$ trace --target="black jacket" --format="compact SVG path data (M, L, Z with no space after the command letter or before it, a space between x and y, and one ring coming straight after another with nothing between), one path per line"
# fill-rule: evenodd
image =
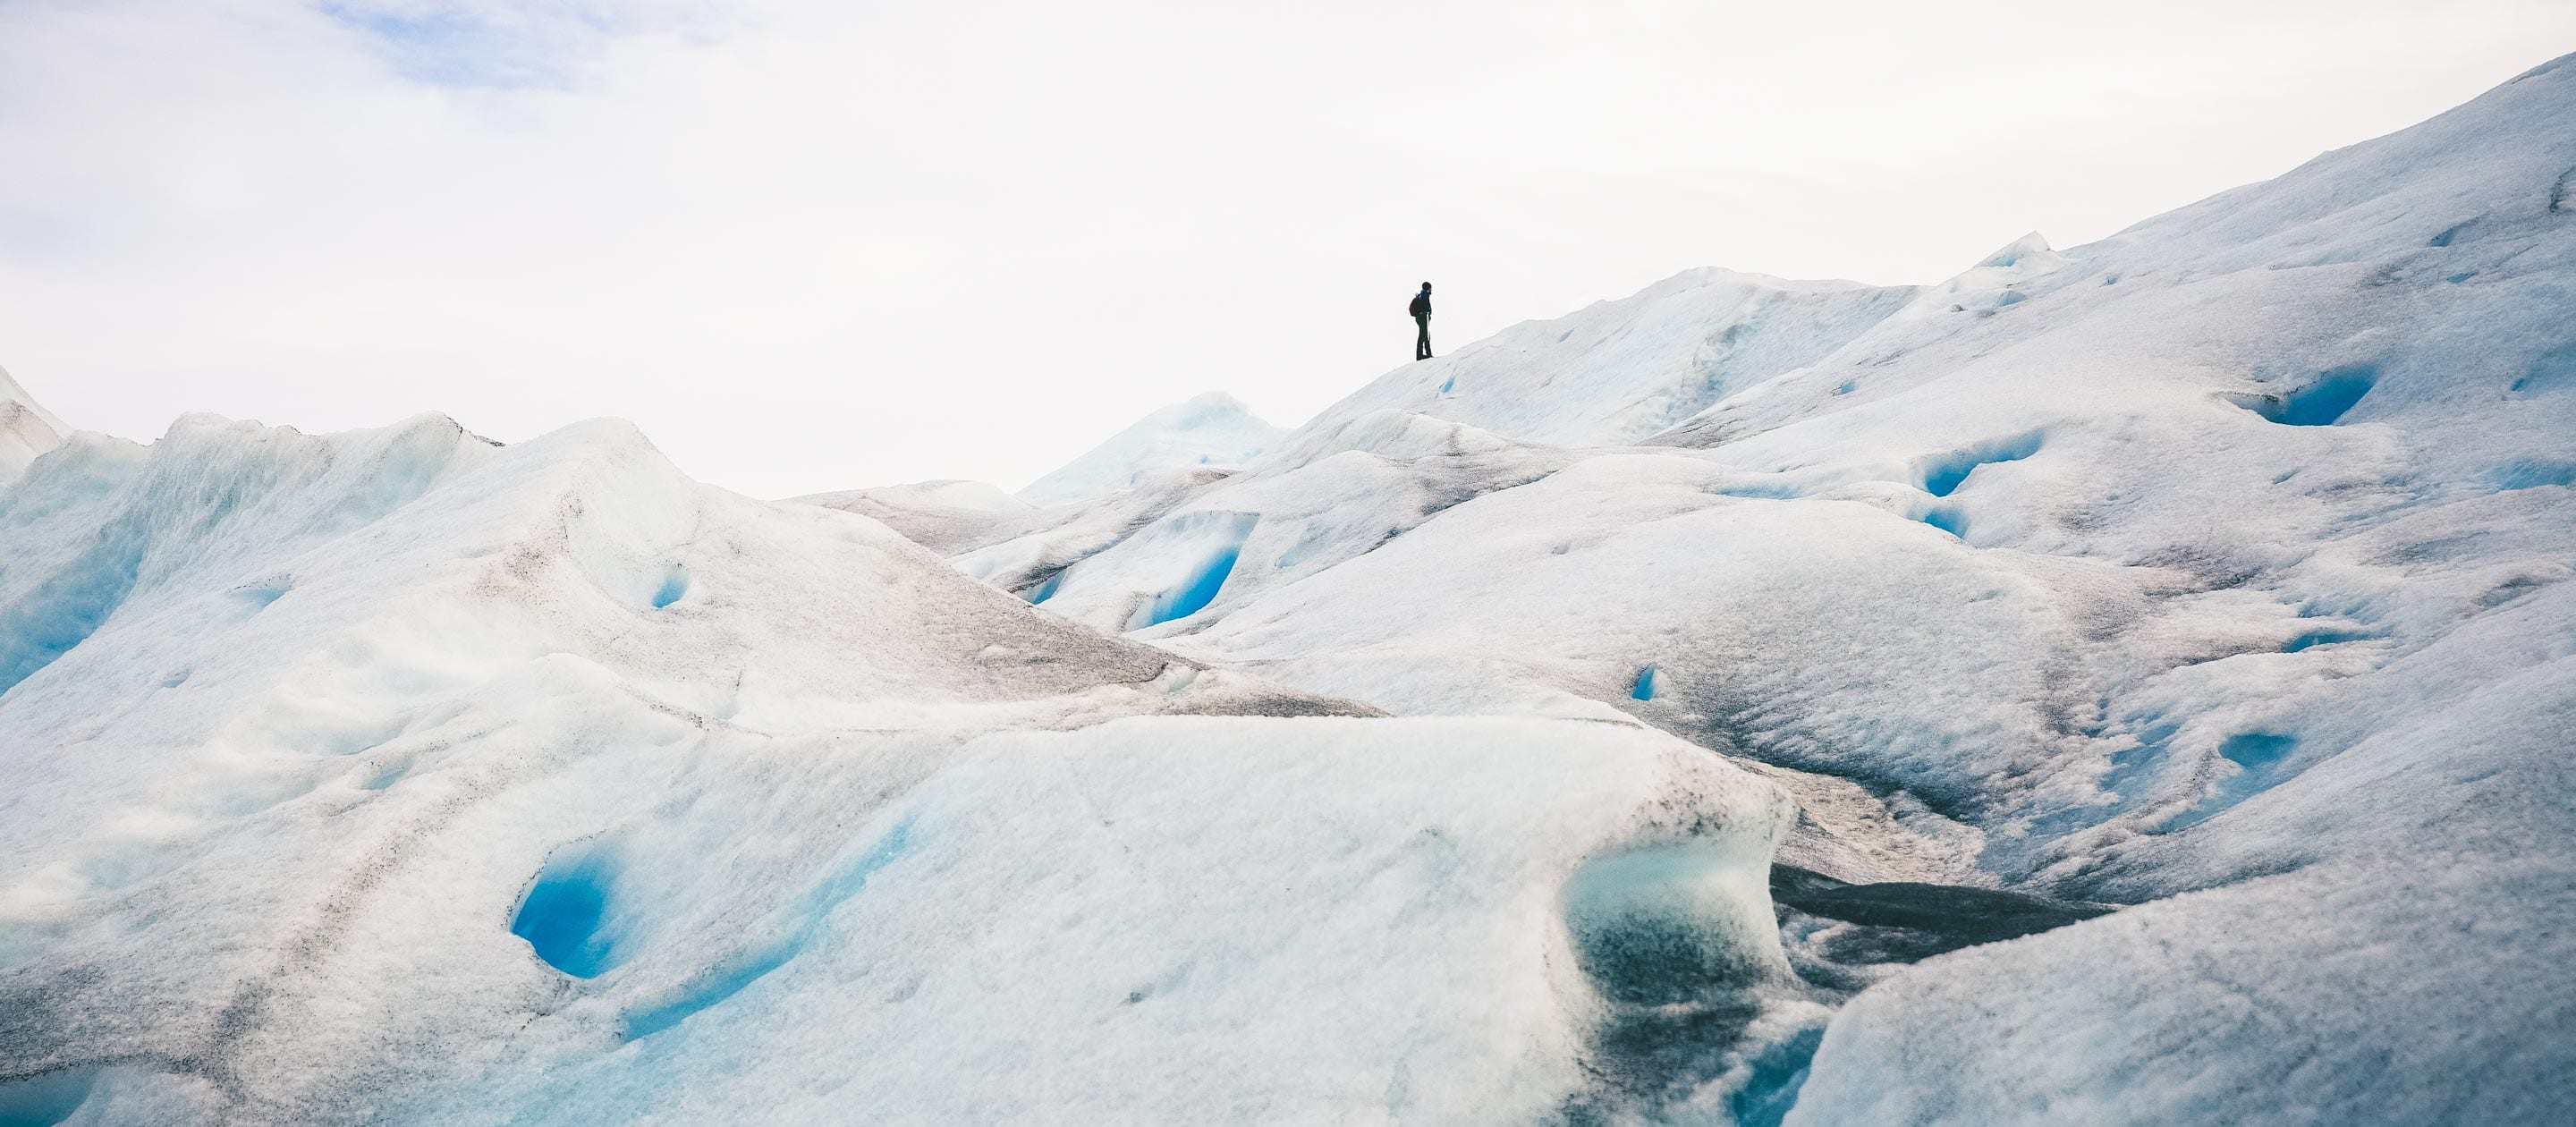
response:
M1417 293L1413 298L1409 306L1409 314L1417 319L1425 318L1431 315L1431 302L1427 293Z

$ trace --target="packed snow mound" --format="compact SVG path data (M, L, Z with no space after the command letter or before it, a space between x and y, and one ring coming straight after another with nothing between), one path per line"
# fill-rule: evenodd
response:
M1224 392L1211 392L1153 412L1077 458L1021 490L1017 496L1033 505L1050 507L1091 500L1138 484L1152 474L1205 466L1228 468L1244 465L1276 443L1284 432L1253 414L1249 407Z
M2576 320L2576 66L2552 65L2420 125L2062 252L2031 234L1934 287L1805 289L1708 271L1384 376L1241 472L1099 503L1086 517L956 552L960 567L1055 611L1221 667L1408 715L1498 714L1641 722L1763 765L1805 808L1791 845L1860 870L2139 908L1914 966L1899 940L1782 908L1789 958L1836 1016L1830 1031L1749 1032L1739 1049L1788 1082L1763 1122L2521 1121L2576 1099L2576 985L2554 973L2576 931L2575 789L2558 766L2576 699ZM1674 376L1730 329L1742 341L1793 340L1683 395Z
M1397 368L1322 413L1298 431L1299 437L1335 431L1372 412L1394 410L1459 423L1513 439L1560 445L1625 444L1666 429L1725 397L1785 371L1815 362L1906 305L1916 293L1912 287L1873 287L1842 281L1796 281L1708 268L1684 272L1622 300L1602 302L1557 320L1524 323L1435 359Z
M69 429L34 401L4 370L0 370L0 488L16 479L35 458L59 445Z
M333 436L191 416L151 446L77 434L0 494L0 1118L51 1123L1205 1122L1532 1121L1569 1106L1627 1107L1622 1029L1675 1020L1701 1030L1699 1095L1723 1100L1759 1081L1732 1032L1817 1025L1773 926L1764 876L1796 813L1778 787L1646 726L1521 719L1370 719L1367 707L1270 686L1098 633L974 582L872 520L814 505L760 503L689 482L625 423L593 422L504 449L437 417Z

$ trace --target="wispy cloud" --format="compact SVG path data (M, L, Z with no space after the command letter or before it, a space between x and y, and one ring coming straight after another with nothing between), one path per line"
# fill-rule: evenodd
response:
M620 36L702 31L712 22L712 7L689 0L319 0L314 10L364 37L368 47L405 78L434 85L485 89L570 88L610 41Z

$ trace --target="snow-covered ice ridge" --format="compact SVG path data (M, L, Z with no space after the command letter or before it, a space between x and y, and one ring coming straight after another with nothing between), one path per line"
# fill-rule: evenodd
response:
M600 421L502 448L437 417L331 437L192 416L149 447L67 430L0 378L24 454L1 446L0 614L0 1123L2518 1123L2576 1103L2576 781L2576 199L2576 66L2547 65L2435 120L2061 253L2026 237L1941 286L1886 289L1701 271L1387 375L1240 466L1167 463L1106 494L1047 509L963 482L764 504L687 481L627 425Z

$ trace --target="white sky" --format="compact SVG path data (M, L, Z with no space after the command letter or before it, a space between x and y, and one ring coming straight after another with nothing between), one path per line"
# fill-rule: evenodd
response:
M599 414L630 417L694 476L763 496L953 475L1020 486L1156 406L1220 387L1291 425L1412 354L1404 303L1422 279L1436 282L1442 350L1702 265L1888 283L1938 281L2033 227L2064 247L2444 110L2576 44L2576 5L2560 0L2079 3L1259 3L520 0L0 0L0 364L72 424L148 440L187 410L336 430L434 410L507 441Z

